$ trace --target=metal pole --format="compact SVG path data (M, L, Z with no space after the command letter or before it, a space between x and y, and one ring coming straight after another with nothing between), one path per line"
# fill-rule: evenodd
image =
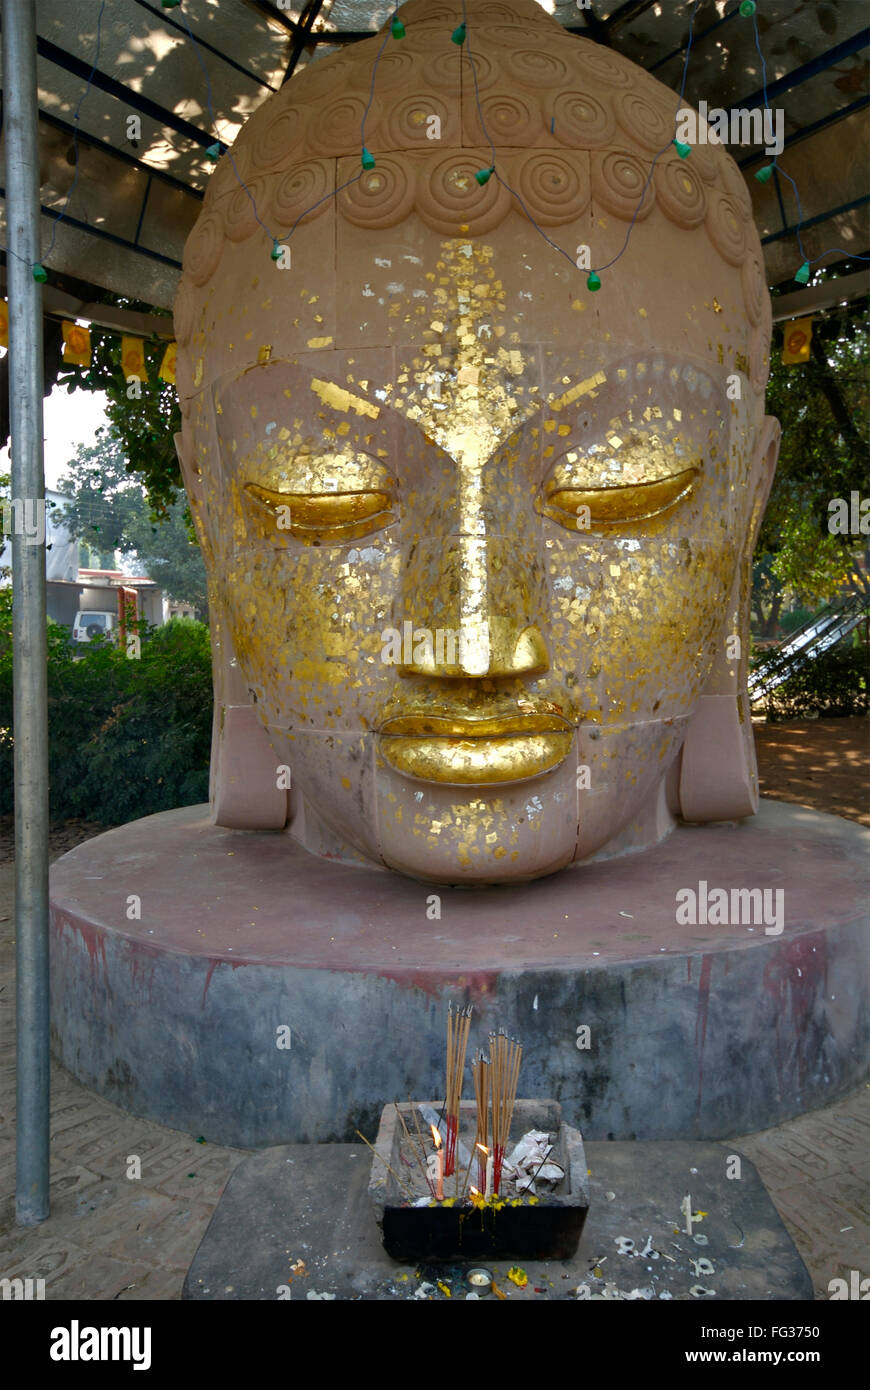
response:
M17 971L17 1164L16 1211L18 1223L33 1226L49 1216L48 778L43 437L43 351L41 288L33 277L33 266L40 261L38 115L36 79L36 25L34 0L3 0L3 59L10 341L9 383L12 471L13 525L13 599L16 949ZM42 516L41 532L33 522Z

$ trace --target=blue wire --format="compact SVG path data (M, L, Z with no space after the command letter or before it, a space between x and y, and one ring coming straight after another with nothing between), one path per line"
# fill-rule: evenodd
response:
M835 251L854 260L870 260L870 256L861 256L836 247L829 248L816 257L811 259L807 256L802 237L802 228L804 220L800 198L796 182L778 163L775 156L770 166L788 180L794 192L798 216L796 235L802 260L808 265L813 265ZM762 64L762 87L765 112L770 109L769 105L765 57L761 48L757 19L757 13L753 13L753 25L756 47Z
M376 56L373 67L370 88L369 99L362 118L361 127L361 145L365 147L365 126L374 98L374 91L377 68L385 48L391 36L391 32L388 31L380 48Z
M669 143L654 156L636 208L629 224L622 247L612 259L603 265L589 268L596 273L608 270L620 259L627 249L635 225L640 212L658 160L670 149L673 142ZM519 195L496 170L497 179L519 205L524 214L545 241L558 252L576 269L576 260L546 234L529 211ZM495 148L487 128L480 101L475 64L469 43L466 39L474 83L476 105L481 125L491 150L493 169L496 163ZM694 0L690 21L689 36L685 56L679 98L681 107L684 95L694 34L694 24L700 0ZM466 0L463 0L463 22L466 18ZM677 126L675 115L675 135Z
M496 149L487 127L481 103L476 63L467 31L467 0L462 0L462 14L466 32L465 45L472 74L475 102L481 126L491 152L491 167L499 182L516 201L526 217L546 242L576 269L576 260L547 235L529 211L520 195L496 171ZM97 22L97 38L95 55L85 88L74 113L73 148L76 154L75 174L61 210L55 215L50 243L45 255L47 260L55 245L57 226L66 214L78 181L78 123L82 105L90 90L101 52L101 27L106 0L102 0ZM225 151L238 183L250 201L256 221L275 246L290 239L301 221L323 203L333 198L362 177L361 171L305 209L282 238L277 238L260 216L253 193L239 172L230 148ZM592 269L596 273L610 269L626 251L659 159L671 148L672 140L654 156L637 205L628 227L622 247L610 261ZM870 260L870 256L861 256L837 247L830 248L811 260L807 258L802 238L803 214L796 182L773 159L773 167L787 179L793 188L798 212L797 236L799 248L804 260L812 264L835 252L855 260ZM209 73L183 7L181 17L205 81L209 118L214 130L218 125ZM368 101L361 121L361 144L365 147L365 127L373 103L377 68L391 35L387 32L373 64ZM694 26L700 0L694 0L679 95L681 109L687 81L688 69L694 38ZM761 61L764 109L769 110L766 63L761 46L756 13L753 13L753 25L756 47ZM6 248L6 252L25 262L24 258Z
M205 81L209 118L214 131L218 124L214 106L212 88L208 72L201 54L200 48L191 29L183 6L180 13L187 33L191 41L194 51ZM278 241L260 217L253 193L240 174L233 158L232 151L227 147L226 154L240 187L244 189L251 204L255 219L260 227L264 230L274 245L278 245Z

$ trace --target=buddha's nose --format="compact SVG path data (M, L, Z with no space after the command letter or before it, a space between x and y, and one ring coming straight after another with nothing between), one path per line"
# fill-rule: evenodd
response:
M407 676L485 678L542 675L549 667L549 651L539 623L545 608L546 587L544 573L534 545L502 537L454 536L417 543L409 557L403 588L401 617L404 624L410 623L412 642L405 642L399 674Z

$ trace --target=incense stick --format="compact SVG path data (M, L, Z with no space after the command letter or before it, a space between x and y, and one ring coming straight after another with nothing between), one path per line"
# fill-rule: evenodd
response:
M472 1009L470 1005L456 1011L455 1019L452 1003L448 1006L447 1033L447 1058L445 1100L445 1113L446 1135L444 1172L446 1177L454 1173L455 1159L466 1050Z
M413 1203L416 1199L413 1193L405 1185L390 1165L358 1129L354 1131L358 1136L384 1165L408 1200Z
M502 1167L514 1109L522 1051L521 1045L501 1032L490 1035L493 1156L493 1189L495 1194L499 1193Z
M433 1198L436 1196L435 1189L430 1179L424 1163L421 1160L410 1134L403 1116L399 1108L399 1103L394 1100L394 1106L409 1145ZM425 1147L422 1154L425 1160Z
M477 1126L475 1140L472 1150L472 1159L477 1149L477 1144L481 1145L484 1149L488 1148L488 1138L489 1134L488 1115L490 1080L490 1063L480 1050L476 1061L471 1064L477 1112ZM480 1190L485 1192L485 1156L481 1158L478 1152Z

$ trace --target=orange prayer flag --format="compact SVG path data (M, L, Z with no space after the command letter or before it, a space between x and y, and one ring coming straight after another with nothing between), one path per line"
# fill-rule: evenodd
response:
M782 364L796 364L808 361L810 356L810 344L812 336L812 317L792 321L785 326L782 355Z
M4 300L0 300L0 346L8 348L9 344L8 333L9 333L8 314L8 303Z
M125 378L136 377L143 382L148 380L147 368L145 362L144 341L140 338L123 336L121 342L121 357L122 371Z
M61 322L64 346L63 357L64 362L85 367L90 366L92 357L91 348L90 332L87 328L65 320Z
M173 384L176 382L176 362L177 346L176 342L172 341L167 346L158 373L160 379Z

